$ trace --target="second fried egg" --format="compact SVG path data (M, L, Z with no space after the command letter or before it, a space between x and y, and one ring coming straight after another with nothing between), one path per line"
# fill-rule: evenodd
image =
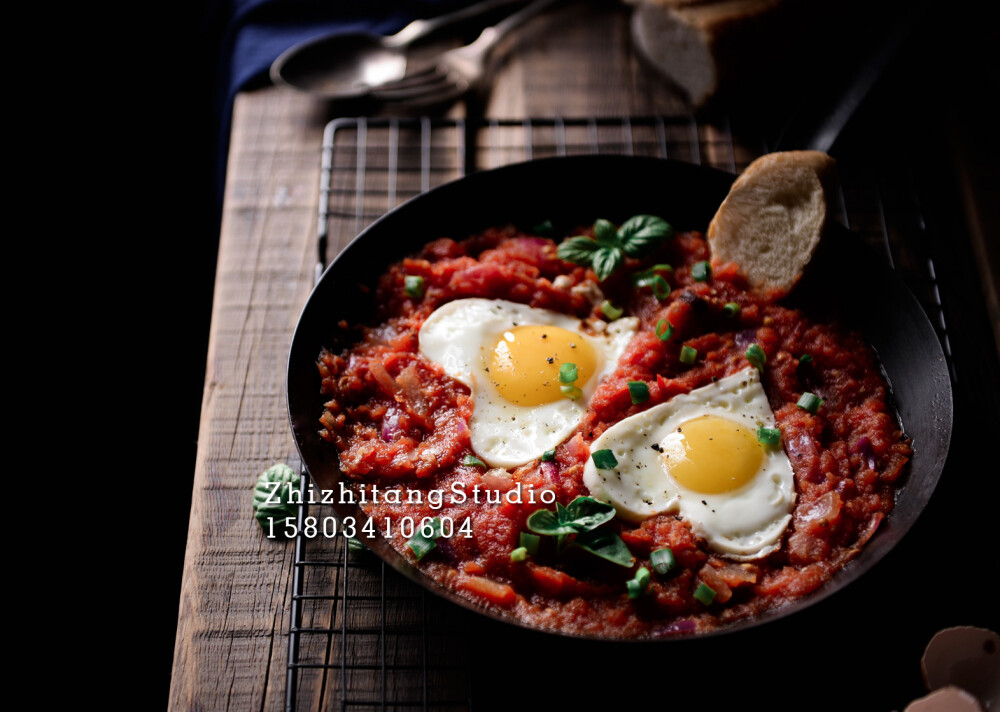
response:
M435 310L422 325L419 335L419 351L427 358L441 365L447 374L471 388L474 410L470 421L471 443L475 454L492 467L513 467L535 459L567 438L576 427L600 381L612 372L638 326L636 317L622 318L608 325L602 333L588 333L578 318L503 300L471 298L452 301ZM564 364L574 365L576 378L568 383L559 378ZM564 385L580 389L567 396Z
M716 552L735 560L752 560L776 551L791 519L796 497L792 467L780 444L768 445L759 441L759 428L774 428L774 418L756 370L751 367L632 416L613 425L591 444L591 453L609 449L618 465L599 470L591 457L586 463L583 478L593 497L612 503L620 517L636 522L661 513L679 514Z

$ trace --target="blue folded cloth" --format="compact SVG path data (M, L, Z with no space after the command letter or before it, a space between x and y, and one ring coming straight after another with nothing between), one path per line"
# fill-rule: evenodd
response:
M300 42L325 34L339 32L369 31L380 34L391 34L417 18L435 16L468 4L474 0L228 0L228 18L221 48L216 110L219 123L217 181L219 206L224 185L231 121L232 103L237 92L267 79L269 67L282 52Z

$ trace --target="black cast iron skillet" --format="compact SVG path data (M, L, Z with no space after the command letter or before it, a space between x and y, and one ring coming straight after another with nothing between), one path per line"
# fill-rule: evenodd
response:
M526 227L548 219L567 230L603 217L618 223L638 213L665 217L677 230L705 230L735 177L710 168L660 159L616 156L587 156L537 160L470 175L416 197L380 218L348 245L324 273L303 310L293 338L288 365L288 403L290 419L300 456L319 489L339 489L340 475L335 448L317 436L324 403L315 362L323 347L338 351L351 345L336 325L342 319L352 324L371 322L374 291L363 291L358 285L372 286L390 264L438 237L464 238L487 227L512 223ZM919 304L897 275L883 266L856 236L835 225L789 301L815 315L834 315L850 328L860 330L873 346L892 389L892 397L905 433L912 438L914 453L894 510L859 556L816 593L762 616L719 630L728 633L792 614L838 591L872 567L898 543L928 502L945 462L952 431L952 393L945 359L934 331ZM365 543L399 572L442 597L499 620L521 624L488 608L480 607L425 576L381 538ZM338 516L364 518L357 505L334 503Z

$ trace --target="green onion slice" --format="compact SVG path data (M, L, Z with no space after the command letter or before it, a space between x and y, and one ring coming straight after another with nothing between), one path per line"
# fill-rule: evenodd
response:
M662 575L667 573L675 567L676 563L674 556L669 546L652 552L650 558L651 564L655 572Z
M671 265L664 263L654 265L648 269L643 271L634 273L631 278L633 286L639 287L648 285L648 281L659 272L667 272L672 273L673 269Z
M654 275L650 280L649 284L652 288L654 295L658 301L663 301L668 297L671 291L670 286L662 276L658 275Z
M407 296L418 300L424 296L425 289L423 277L418 275L405 275L404 282L405 292Z
M695 281L704 282L708 281L711 274L711 268L708 261L700 261L693 265L691 273L692 277Z
M661 319L657 324L655 334L662 341L668 341L672 337L674 330L674 326L664 319Z
M593 452L591 456L596 468L609 470L618 466L618 462L612 450L608 449L604 449Z
M741 308L739 304L735 302L729 302L724 305L723 310L724 315L729 318L735 317L740 314Z
M771 428L761 426L757 432L757 437L759 442L765 445L776 445L780 443L781 439L781 431L779 427Z
M631 399L633 404L640 404L648 400L650 396L648 385L643 381L629 381L627 384Z
M697 350L689 346L684 346L682 347L679 358L682 363L690 365L694 363L697 357Z
M634 599L644 594L648 588L651 576L649 570L645 567L640 567L632 580L626 582L629 599Z
M511 561L519 562L523 561L527 558L528 554L528 550L524 547L518 547L511 552L510 557Z
M538 551L541 539L541 537L537 535L525 532L521 532L519 536L519 547L525 549L528 554L532 555L536 555Z
M716 596L716 591L703 582L700 582L698 587L694 593L694 598L706 606L710 605Z
M466 455L463 459L461 464L465 466L487 468L486 464L481 460L473 455Z
M602 314L610 320L613 321L621 317L624 313L624 309L616 307L608 300L604 300L600 307Z
M579 388L571 384L563 384L560 389L563 395L572 400L578 400L582 395L582 390Z
M554 460L555 456L555 449L551 449L544 452L541 458L542 461L545 462Z
M745 354L747 359L758 371L763 372L763 368L766 361L766 355L762 348L756 343L752 343L747 349Z
M798 407L814 415L823 402L823 399L812 393L808 392L804 392L797 403Z
M431 538L423 535L422 526L418 527L416 532L409 541L408 545L416 556L417 561L421 560L431 551L437 546L436 539L442 535L441 530L441 520L436 516L431 522L431 526L433 530Z
M813 358L810 354L806 354L799 357L797 366L801 366L810 364L813 362Z
M564 384L572 384L578 379L578 369L576 364L567 362L560 365L559 377L559 381Z

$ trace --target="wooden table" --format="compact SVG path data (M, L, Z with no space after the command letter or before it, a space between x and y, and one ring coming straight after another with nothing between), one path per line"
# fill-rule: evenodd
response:
M257 474L278 460L298 465L286 413L284 388L285 362L294 325L314 281L323 130L332 116L325 104L287 89L269 88L238 95L235 105L203 404L169 705L176 710L278 710L285 704L293 562L292 544L265 539L250 513L249 496ZM564 10L549 18L540 18L521 34L498 75L483 115L494 118L676 115L687 111L681 99L637 60L630 48L625 11L599 5L587 11ZM468 694L481 709L513 698L484 683L475 666L502 666L510 682L548 663L527 650L519 660L474 660ZM299 693L300 709L334 708L340 703L341 682L323 677L326 698L304 687ZM664 681L602 681L597 671L593 692L610 686L638 699ZM704 161L737 169L763 148L735 143L734 154L701 156ZM879 644L912 657L914 671L926 629L925 625L904 640ZM384 677L367 686L384 692L361 709L382 709L386 685L384 666L375 665L369 675ZM898 682L900 705L920 692L916 673ZM702 128L702 145L709 151L717 150L726 127ZM775 680L748 682L736 671L725 684L743 684L748 691L779 686ZM571 74L551 71L559 65L574 66ZM704 645L693 645L694 654L712 650ZM703 690L709 701L723 690ZM774 668L790 659L779 653ZM619 656L605 647L603 655ZM450 116L462 116L460 106Z

